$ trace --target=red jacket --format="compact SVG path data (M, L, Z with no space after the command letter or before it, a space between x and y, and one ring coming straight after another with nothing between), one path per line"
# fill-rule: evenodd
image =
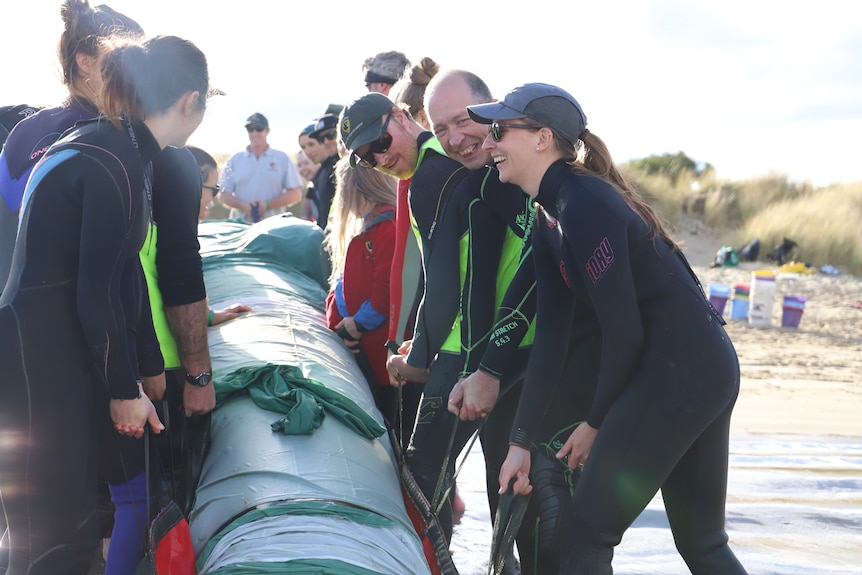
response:
M343 317L354 317L358 325L366 329L360 340L360 348L368 359L373 373L373 383L389 386L389 381L386 366L387 352L385 345L387 339L388 323L390 270L395 246L395 208L389 205L376 207L366 218L367 229L350 241L341 278L326 298L326 314L329 328L334 330ZM346 310L339 311L339 299Z

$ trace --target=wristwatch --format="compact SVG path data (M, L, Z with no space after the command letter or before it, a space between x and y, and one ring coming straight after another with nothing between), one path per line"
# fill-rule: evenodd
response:
M186 376L186 381L189 383L198 387L205 387L211 383L212 377L212 373L205 371L197 376L193 376L187 373Z

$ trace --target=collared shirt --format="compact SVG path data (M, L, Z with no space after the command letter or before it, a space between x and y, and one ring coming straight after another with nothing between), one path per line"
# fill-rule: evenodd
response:
M230 157L220 177L219 184L225 191L234 193L237 198L243 201L258 200L271 200L283 194L286 189L302 187L301 180L297 170L288 155L284 152L269 147L258 157L247 149ZM261 214L261 218L284 212L286 208L276 208ZM245 215L238 210L232 208L230 218L241 218Z

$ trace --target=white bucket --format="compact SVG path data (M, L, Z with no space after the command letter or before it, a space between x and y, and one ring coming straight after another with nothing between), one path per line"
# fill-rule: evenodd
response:
M748 315L749 324L758 327L768 327L772 325L772 312L774 303L775 291L775 276L774 272L766 270L757 270L752 273L752 279L750 293L750 301Z

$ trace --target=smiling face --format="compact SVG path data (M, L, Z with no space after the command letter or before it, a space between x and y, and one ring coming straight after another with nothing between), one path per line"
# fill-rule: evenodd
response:
M475 100L473 94L466 81L461 76L452 76L439 83L428 99L427 111L431 124L431 128L448 155L470 169L477 169L490 164L490 157L486 151L482 149L482 143L487 133L487 126L477 123L471 119L466 110L466 106L482 103Z
M323 144L306 134L301 134L298 139L298 142L301 149L313 164L319 164L328 157L327 151Z
M394 176L400 179L408 179L415 171L419 151L416 139L409 131L407 127L409 121L402 110L392 111L385 130L391 137L391 142L385 152L371 154L376 162L374 168L383 173ZM374 142L362 146L353 152L360 157L367 157L369 152L381 138L379 138Z
M248 124L246 127L251 148L256 149L265 148L267 145L267 139L270 129L254 124Z
M499 141L494 138L493 131L486 128L486 135L482 147L490 156L494 166L498 169L500 181L518 185L532 196L536 195L529 190L538 189L537 173L540 180L544 170L537 172L537 157L536 153L540 138L540 127L534 127L525 119L499 121Z
M310 182L316 174L319 168L319 164L313 163L309 158L305 152L301 150L301 151L297 153L296 160L296 167L301 177Z

